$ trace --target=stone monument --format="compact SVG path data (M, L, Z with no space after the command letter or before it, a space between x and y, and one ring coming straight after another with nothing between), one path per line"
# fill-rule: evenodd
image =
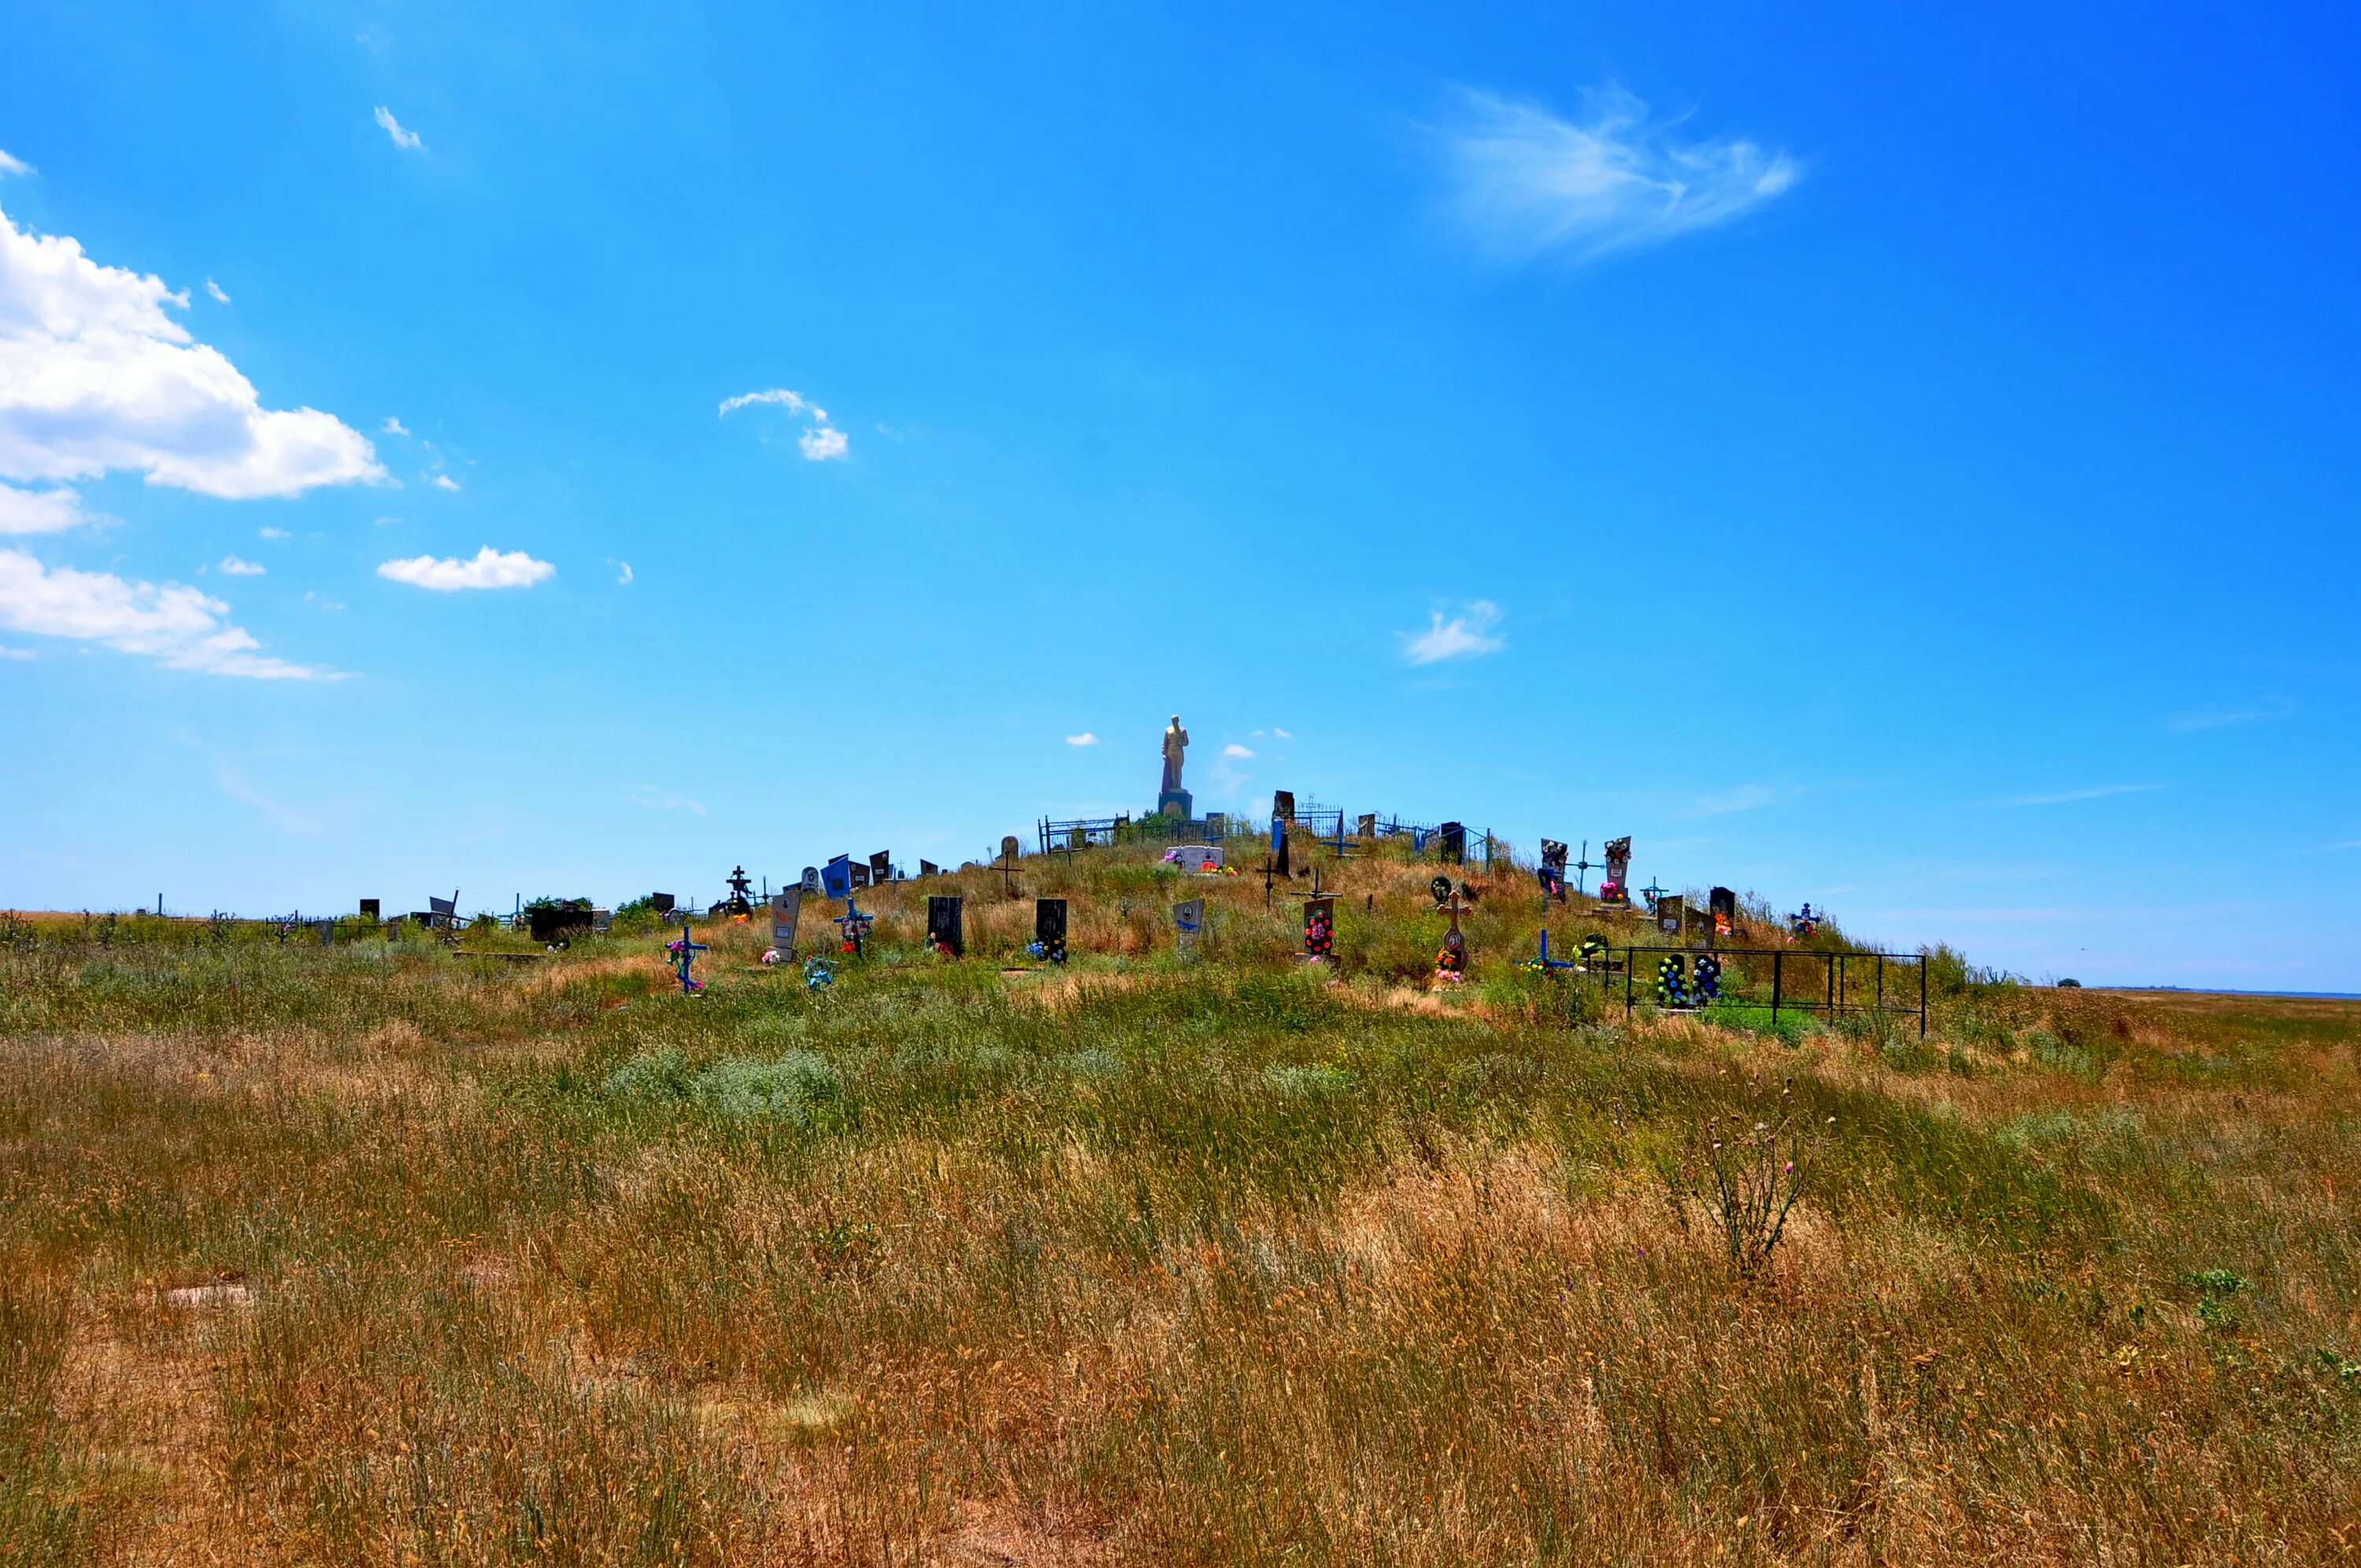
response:
M1183 762L1190 737L1175 713L1162 739L1162 770L1157 809L1158 813L1174 815L1184 820L1193 819L1193 800L1182 784Z

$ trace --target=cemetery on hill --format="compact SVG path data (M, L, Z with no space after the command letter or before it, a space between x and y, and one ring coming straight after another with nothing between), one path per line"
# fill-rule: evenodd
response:
M1888 952L1816 908L1721 885L1669 887L1612 822L1518 847L1461 816L1411 818L1276 792L1267 817L1196 811L1178 715L1166 730L1153 811L1036 821L954 866L852 849L697 868L697 893L510 897L507 913L468 913L463 891L262 920L154 911L0 916L0 1558L33 1562L1295 1563L2341 1561L2361 1500L2361 1365L2348 1192L2361 1190L2361 1003L2133 994L2023 983L1940 947Z

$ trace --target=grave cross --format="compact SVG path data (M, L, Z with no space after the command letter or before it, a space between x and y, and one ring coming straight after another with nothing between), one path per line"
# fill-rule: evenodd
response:
M684 995L693 994L702 990L702 982L693 979L692 969L696 955L708 950L708 945L694 941L687 923L684 918L679 938L666 945L667 951L675 955L674 968Z

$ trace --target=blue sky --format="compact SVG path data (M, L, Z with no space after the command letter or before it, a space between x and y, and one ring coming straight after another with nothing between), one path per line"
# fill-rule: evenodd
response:
M1166 716L1183 714L1200 806L1253 810L1277 786L1347 808L1482 823L1520 842L1635 836L1637 876L1824 904L1861 934L2082 980L2361 991L2356 499L2356 82L2354 23L2331 8L1982 8L1941 16L1824 8L1071 8L89 7L18 5L0 62L0 904L265 911L555 894L714 893L733 861L776 879L842 850L961 861L1040 816L1148 807Z

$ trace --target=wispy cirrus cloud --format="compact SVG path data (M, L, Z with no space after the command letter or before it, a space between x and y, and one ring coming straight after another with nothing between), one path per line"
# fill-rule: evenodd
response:
M422 152L425 150L422 137L416 133L403 126L389 108L383 105L375 107L373 117L376 123L386 131L395 147L401 150Z
M9 154L4 149L0 149L0 177L33 175L38 171L29 164Z
M110 574L47 567L25 552L0 549L0 627L38 635L91 641L117 651L153 658L167 667L206 674L261 679L313 679L330 674L264 654L253 635L227 621L228 605L185 585L128 581Z
M1430 628L1418 633L1398 633L1406 661L1413 665L1424 665L1444 661L1487 655L1503 649L1506 641L1492 630L1503 618L1499 608L1490 601L1478 599L1465 606L1461 614L1448 618L1441 611L1433 612Z
M388 561L378 566L376 574L390 580L435 591L487 590L528 587L549 578L556 573L553 564L534 559L523 551L501 553L485 544L474 558L437 558L428 555Z
M2033 807L2069 804L2127 795L2154 792L2165 788L2160 783L2103 785L2051 793L2035 794L2002 799L1990 804L2004 807Z
M2165 728L2172 732L2191 732L2278 721L2292 717L2297 708L2294 701L2282 697L2272 697L2259 703L2238 705L2206 705L2173 715L2166 721Z
M1587 92L1584 115L1569 119L1534 103L1474 89L1461 89L1455 110L1431 132L1446 172L1448 206L1460 227L1477 244L1499 259L1522 263L1554 252L1579 259L1666 240L1726 223L1788 191L1801 175L1796 159L1741 137L1693 137L1683 134L1682 120L1653 121L1645 104L1627 91L1609 87Z
M631 796L635 803L648 809L663 811L684 810L701 817L708 815L708 807L697 800L649 784L642 784Z

